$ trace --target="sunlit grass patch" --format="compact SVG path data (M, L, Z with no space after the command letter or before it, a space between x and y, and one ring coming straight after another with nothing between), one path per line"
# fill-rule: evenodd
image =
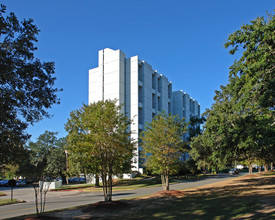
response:
M0 206L10 204L18 203L23 202L16 199L10 200L12 199L0 199Z

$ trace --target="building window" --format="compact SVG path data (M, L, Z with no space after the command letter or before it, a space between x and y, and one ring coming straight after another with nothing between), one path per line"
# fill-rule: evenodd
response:
M172 87L170 83L168 86L168 98L171 99L172 91Z
M138 100L141 104L143 100L143 91L141 86L139 86L138 89Z
M138 80L142 82L143 80L143 75L142 68L142 64L139 64L138 67Z
M156 108L156 104L155 95L153 92L152 97L152 108L155 109Z
M158 88L158 92L162 91L161 90L161 86L160 77L157 78Z
M158 111L161 111L161 101L159 95L158 98Z
M143 124L143 113L142 108L139 108L138 113L139 124Z
M194 101L192 99L190 106L191 106L190 110L193 114L194 112Z
M152 75L152 88L155 89L156 89L156 85L155 78L156 77L154 73Z
M155 113L152 113L152 119L155 117Z
M172 113L171 107L171 103L169 101L168 104L168 112L169 114Z

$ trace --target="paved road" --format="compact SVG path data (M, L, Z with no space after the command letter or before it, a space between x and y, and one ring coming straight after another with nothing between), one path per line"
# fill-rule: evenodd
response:
M55 210L67 208L82 205L88 204L103 200L103 192L92 192L70 191L58 191L60 192L49 191L47 194L47 198L45 211ZM14 193L14 198L27 201L25 203L21 203L3 206L0 206L0 219L4 219L19 216L35 213L34 195L34 191L31 187L29 188L15 188ZM171 185L170 188L172 190L176 190L194 187L202 186L208 184L225 180L226 179L233 178L236 176L231 176L224 174L222 174L201 180L190 182L183 182ZM139 196L148 195L163 190L159 185L158 187L154 187L142 188L133 190L115 191L113 194L113 200L121 199ZM10 192L9 188L0 187L0 192L3 192L7 194L7 198L10 198Z

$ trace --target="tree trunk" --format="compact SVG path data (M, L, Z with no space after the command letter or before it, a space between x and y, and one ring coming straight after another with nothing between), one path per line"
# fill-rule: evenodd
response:
M273 166L273 162L271 162L271 170L272 172L274 167Z
M106 175L102 173L101 177L102 177L103 190L104 196L104 201L107 202L108 201L107 190L107 175Z
M112 175L108 175L108 188L107 197L107 201L110 202L112 201Z
M169 191L169 175L164 173L160 175L162 176L161 177L163 190L168 191Z
M95 176L95 186L98 187L99 187L99 175L97 173Z
M261 166L262 165L258 166L258 172L261 173Z
M169 175L166 175L166 189L164 190L169 191Z
M249 175L252 175L252 171L253 167L252 168L252 163L250 163L249 166Z
M268 171L268 162L265 162L264 166L264 170L267 171Z

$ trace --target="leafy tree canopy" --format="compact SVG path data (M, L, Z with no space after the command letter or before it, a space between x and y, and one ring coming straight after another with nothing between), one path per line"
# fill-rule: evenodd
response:
M67 137L70 162L71 162L70 166L78 166L85 174L99 174L102 180L104 196L105 201L112 201L112 183L113 175L119 175L127 172L131 172L131 167L134 148L134 143L130 136L129 125L130 127L131 122L124 114L120 113L121 107L116 105L116 101L106 100L88 105L84 105L81 109L71 112L70 117L65 127L69 134Z
M241 26L241 29L231 34L225 44L225 48L231 48L229 54L235 54L241 46L242 56L230 67L229 82L226 86L221 86L220 92L216 90L215 101L210 110L206 110L207 120L203 135L196 138L192 145L193 154L201 163L207 160L200 153L208 152L210 161L213 164L220 165L230 163L234 161L246 161L252 167L253 162L258 161L272 162L275 158L274 152L275 134L274 120L275 94L275 28L275 19L274 15L268 15L267 20L263 17L258 17L249 24Z
M145 129L142 133L141 137L142 143L146 157L145 165L156 173L161 174L163 186L164 190L169 190L169 175L173 174L180 167L178 167L180 156L184 153L186 149L184 149L185 143L183 137L187 130L187 124L183 121L185 119L179 120L177 116L168 115L163 112L162 113L153 118L152 122L147 124Z
M32 19L26 19L19 21L13 12L5 16L6 6L1 4L0 11L0 110L0 164L8 163L20 158L20 151L23 151L23 145L30 136L25 132L28 125L50 116L46 110L59 101L56 94L59 89L53 88L56 77L53 77L54 71L54 62L42 62L33 55L37 49L35 45L39 31Z
M29 151L29 161L21 168L21 172L29 172L25 169L31 168L37 178L43 178L44 176L51 177L55 178L59 176L63 176L66 166L65 150L66 142L65 138L57 138L57 132L46 131L39 136L36 142L30 142L27 147Z

